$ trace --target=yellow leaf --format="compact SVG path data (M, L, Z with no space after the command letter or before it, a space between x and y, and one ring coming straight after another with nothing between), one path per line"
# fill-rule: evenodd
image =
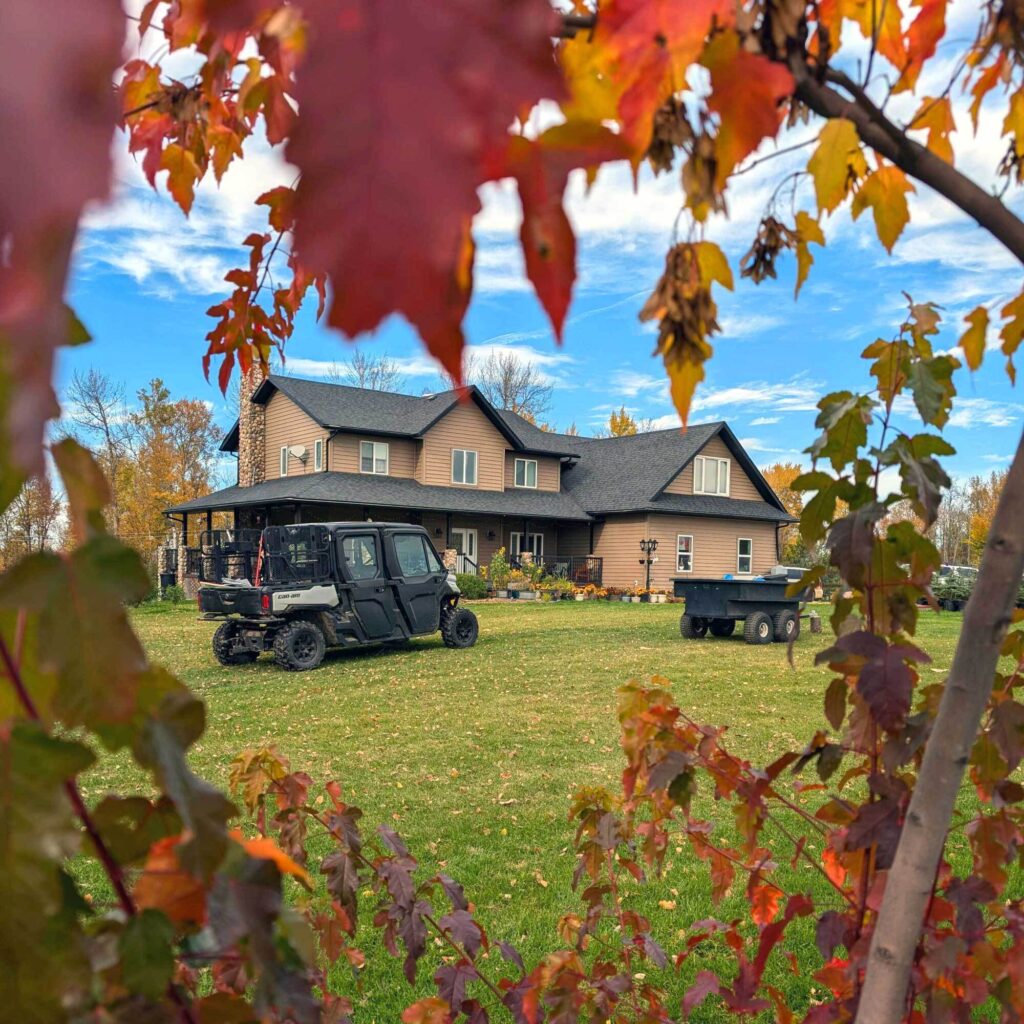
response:
M852 184L867 173L867 164L860 147L861 143L854 124L847 119L837 118L829 121L823 128L819 136L819 143L808 163L807 170L812 175L819 212L832 212L846 197Z
M796 246L797 268L797 273L794 297L798 295L813 263L813 257L808 247L811 242L823 246L825 245L825 239L819 223L805 211L799 211L796 216L796 228L797 242Z
M946 97L938 99L926 97L908 127L912 130L926 130L928 134L926 141L927 149L952 165L954 157L952 145L949 140L949 136L956 128L950 100Z
M871 208L879 240L890 253L893 247L909 220L909 214L906 193L916 191L901 169L891 165L886 165L873 172L865 181L854 197L851 208L852 217L856 220L865 209Z
M696 245L698 265L700 270L701 281L709 286L711 282L716 282L733 291L734 283L732 272L727 259L721 249L713 242L701 242Z
M671 911L676 909L677 904L675 900L668 900L664 899L660 900L658 904L660 908L667 911Z
M1007 358L1007 372L1012 384L1015 383L1016 372L1013 362L1013 358L1024 337L1024 293L1021 293L1005 305L1000 311L1000 315L1007 320L1000 331L1001 345L1001 351Z
M968 330L960 337L959 344L964 353L968 367L973 371L978 369L981 365L984 352L989 318L988 313L984 306L979 306L964 318L969 325Z
M194 154L177 143L172 143L165 148L161 157L160 168L168 171L167 187L172 196L184 213L188 216L194 199L194 187L199 174Z
M1018 157L1024 156L1024 88L1016 92L1011 96L1007 113L1003 122L1003 134L1012 137L1015 152Z
M569 99L561 105L568 121L581 120L599 124L617 119L617 109L622 90L611 75L611 61L606 49L590 38L590 33L580 32L574 37L563 41L559 47L558 57L569 91Z

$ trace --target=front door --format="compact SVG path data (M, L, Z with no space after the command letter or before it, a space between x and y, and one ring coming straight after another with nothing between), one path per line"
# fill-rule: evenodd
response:
M346 582L350 587L352 607L367 638L371 640L389 639L396 633L398 614L393 588L384 569L378 534L374 531L343 534L338 541L339 560Z
M544 538L542 533L528 533L512 532L510 548L513 557L518 558L524 551L532 552L535 563L542 563L544 559Z
M451 545L457 553L456 571L460 573L471 573L476 574L478 570L477 541L477 529L453 528L451 532Z

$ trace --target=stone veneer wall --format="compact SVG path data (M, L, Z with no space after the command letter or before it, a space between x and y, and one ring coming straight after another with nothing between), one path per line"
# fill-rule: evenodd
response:
M239 385L239 448L238 452L239 486L251 486L263 482L265 477L265 406L254 404L250 401L251 396L264 378L259 365L254 365L247 373L241 375Z

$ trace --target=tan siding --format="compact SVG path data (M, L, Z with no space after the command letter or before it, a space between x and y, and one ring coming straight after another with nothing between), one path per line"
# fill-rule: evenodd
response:
M421 482L432 485L452 486L451 471L453 448L477 451L477 488L485 490L502 490L504 486L504 473L506 440L475 404L459 403L428 431L424 438L423 476Z
M671 578L677 575L676 568L676 542L678 534L690 534L693 538L693 566L692 577L721 577L724 573L737 573L737 542L739 538L750 538L752 542L752 569L755 574L767 572L778 563L775 524L741 520L659 515L651 514L648 523L649 536L658 540L657 556L659 561L652 566L652 587L666 589L671 587Z
M641 579L639 560L640 556L639 542L647 536L646 516L641 515L611 517L606 521L595 525L593 554L602 558L602 578L604 586L623 587L632 587L637 580Z
M590 549L590 528L588 524L567 526L559 526L557 530L557 554L569 556L583 556L591 554Z
M389 475L394 477L413 478L416 474L418 441L408 439L378 436L369 434L361 435L339 434L334 437L331 443L329 469L333 471L355 473L360 472L359 451L361 441L377 441L389 444Z
M505 468L505 479L507 488L515 488L515 460L519 458L534 459L537 463L537 490L558 491L560 487L560 462L558 458L531 455L524 455L510 450L506 453Z
M708 441L698 454L730 460L730 497L739 500L764 500L751 479L739 465L719 435ZM691 461L666 488L666 493L681 494L693 494L693 462Z
M326 439L326 431L321 427L281 392L275 392L266 404L265 459L265 475L267 480L278 478L280 474L280 450L281 446L304 445L310 454L304 464L294 457L289 458L288 475L292 476L315 472L314 465L314 442L317 438Z

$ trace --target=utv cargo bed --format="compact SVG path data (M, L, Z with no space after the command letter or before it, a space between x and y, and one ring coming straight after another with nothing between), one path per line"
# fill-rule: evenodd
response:
M207 615L220 616L234 614L245 616L258 616L261 612L261 597L259 588L249 585L207 583L200 588L198 594L198 602L200 611Z

